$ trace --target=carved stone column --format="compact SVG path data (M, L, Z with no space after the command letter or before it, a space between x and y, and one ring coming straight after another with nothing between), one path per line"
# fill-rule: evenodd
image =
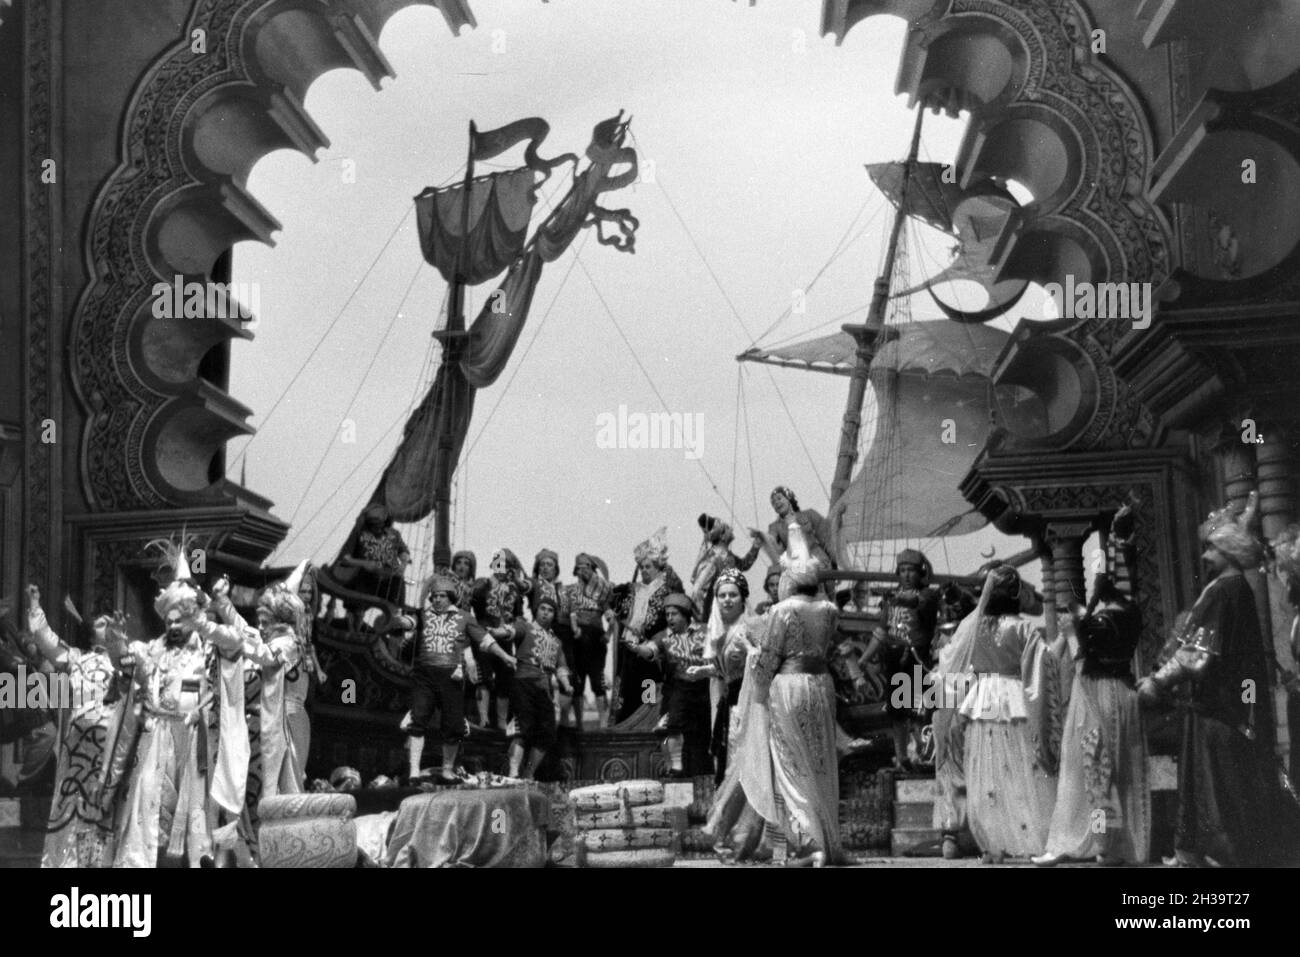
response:
M1059 632L1058 611L1055 590L1055 575L1052 555L1049 547L1043 546L1040 553L1042 590L1044 606L1043 613L1047 638L1050 643L1057 639Z
M1270 541L1295 520L1296 508L1294 492L1295 458L1291 444L1292 434L1282 423L1264 421L1259 430L1263 441L1255 449L1263 535ZM1277 661L1283 668L1294 671L1298 664L1290 648L1290 632L1292 620L1297 611L1289 604L1283 584L1275 577L1269 576L1267 584L1272 631L1273 651ZM1293 743L1289 726L1288 709L1300 708L1300 699L1293 698L1289 702L1286 690L1279 688L1275 691L1278 754L1289 755ZM1291 755L1292 764L1300 756Z
M1082 548L1092 529L1091 522L1050 522L1047 526L1046 541L1051 550L1056 606L1059 614L1067 613L1072 600L1086 605L1086 594Z

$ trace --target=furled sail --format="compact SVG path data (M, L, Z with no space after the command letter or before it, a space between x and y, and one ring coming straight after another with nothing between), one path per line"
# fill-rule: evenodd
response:
M567 162L578 163L575 154L564 154L549 161L538 156L538 145L549 134L549 125L539 117L528 117L491 131L481 132L471 123L470 155L475 162L491 159L526 140L525 167L476 177L467 186L461 183L441 188L428 188L415 198L421 248L427 262L436 267L449 284L459 275L464 283L475 286L499 274L522 253L539 182L533 174L540 172L545 180L553 168Z
M894 299L925 290L948 318L959 322L983 323L1004 314L1018 303L1028 287L1028 281L1015 279L999 280L993 258L998 238L1018 203L1008 191L988 180L966 189L943 178L948 167L935 163L912 162L905 195L903 188L905 164L900 161L867 165L868 174L890 201L908 215L957 238L952 261L947 267L922 283L893 293ZM933 287L956 280L966 280L982 286L989 301L979 309L962 309L941 301Z
M504 280L488 298L471 328L470 335L460 362L460 368L470 385L479 389L493 384L504 369L523 328L543 266L542 258L536 249L531 249L511 266Z
M408 420L402 441L385 471L373 500L385 505L391 517L398 522L415 522L430 514L435 507L433 478L446 462L457 463L468 431L476 392L457 365L443 365L439 369L430 390Z
M518 257L523 247L536 196L534 171L525 168L478 177L471 182L468 194L462 183L438 189L428 188L415 199L421 247L425 260L439 270L446 282L453 282L459 268L467 285L477 285L496 276ZM466 195L469 199L467 240L462 228ZM460 267L463 248L465 263Z
M578 175L571 190L536 232L522 258L514 263L500 286L491 294L471 328L461 366L471 384L479 388L491 385L503 370L523 328L543 264L557 259L569 246L582 228L596 224L598 242L633 253L638 222L627 209L607 210L597 204L600 193L629 186L638 176L635 150L622 146L628 124L619 117L604 121L593 129L593 138L585 153L591 164ZM605 223L611 223L616 231L607 237L602 228ZM626 169L613 172L620 165Z

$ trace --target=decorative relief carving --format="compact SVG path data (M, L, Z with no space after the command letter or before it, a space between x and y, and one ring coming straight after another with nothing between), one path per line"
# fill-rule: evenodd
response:
M31 581L47 583L53 570L51 566L53 459L57 446L43 443L40 423L52 414L51 377L59 375L50 368L51 343L53 262L52 233L53 228L52 189L41 181L43 161L54 156L51 126L53 121L52 90L51 4L45 3L27 3L24 15L26 61L24 75L24 97L27 114L25 154L26 256L26 405L25 506L28 516L25 539L24 574Z
M194 111L219 99L208 95L224 86L273 87L254 60L245 61L244 51L255 49L254 36L272 5L263 0L199 0L173 45L142 75L125 113L121 160L95 198L84 243L91 277L77 304L70 341L72 382L87 415L83 434L80 479L92 510L156 509L180 505L178 493L150 479L157 472L147 434L174 402L193 402L194 382L165 391L150 387L136 372L128 350L132 327L145 313L154 282L171 280L150 248L149 228L177 197L195 190L210 192L210 209L221 206L217 191L230 186L228 178L206 169L191 155L183 154L184 131ZM353 18L370 7L388 13L392 2L324 0L293 6L332 24L337 17ZM437 3L448 22L470 22L464 3ZM195 28L207 31L207 53L193 53L188 38ZM231 234L223 231L215 245L227 243Z
M1093 22L1077 2L1009 4L998 0L953 0L946 15L981 15L995 19L1019 35L1030 52L1026 82L1013 103L1033 103L1058 115L1077 136L1082 148L1079 187L1049 216L1069 221L1095 239L1106 260L1109 281L1161 283L1171 270L1171 226L1159 209L1145 199L1145 182L1154 157L1154 140L1140 98L1109 65L1088 53ZM1057 333L1075 342L1092 357L1099 374L1098 389L1101 401L1095 418L1071 447L1079 449L1135 447L1152 441L1155 421L1128 387L1111 373L1108 357L1124 330L1117 319L1092 319ZM1054 228L1044 215L1039 217L1039 228Z
M1137 479L1123 484L1087 484L1025 486L1014 488L1012 498L1026 514L1050 521L1054 514L1076 515L1088 512L1104 513L1113 511L1134 492L1144 503L1153 503L1150 508L1136 510L1135 540L1138 559L1138 604L1143 618L1142 660L1151 661L1163 642L1166 629L1162 595L1162 573L1154 512L1162 502L1155 485L1148 480Z

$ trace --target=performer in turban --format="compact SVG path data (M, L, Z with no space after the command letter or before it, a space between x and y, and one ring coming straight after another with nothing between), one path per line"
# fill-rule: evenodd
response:
M636 646L636 653L646 660L658 658L666 673L663 715L655 732L663 736L669 777L685 777L684 754L688 747L693 752L710 738L709 674L693 666L703 666L706 643L704 628L693 622L694 609L690 599L681 593L667 596L664 603L668 628Z
M507 548L500 548L492 556L489 576L475 582L470 605L478 625L500 635L497 642L502 643L502 651L508 656L512 650L510 643L514 619L523 617L525 600L532 590L532 584L525 574L521 563L513 551ZM479 676L479 680L487 684L496 707L495 716L480 714L486 726L494 726L505 730L509 714L511 669L505 666L502 659L494 655L485 657L484 662L487 666Z
M889 701L894 752L894 765L897 770L909 770L908 741L913 724L925 724L928 714L914 708L917 692L933 665L931 651L940 605L939 589L929 584L932 568L928 558L920 551L909 548L900 552L896 559L897 589L884 600L885 627L877 631L863 656L868 659L879 650L892 688Z
M412 672L412 700L408 738L409 779L421 780L421 762L427 730L432 728L435 709L439 715L442 744L442 765L434 783L456 784L461 781L455 772L460 743L468 734L468 725L464 718L464 679L467 673L472 677L476 667L470 648L475 643L501 661L504 669L514 669L515 660L502 645L514 632L514 616L507 625L503 621L486 630L469 619L453 605L456 594L456 582L447 576L437 575L422 589L425 595L418 635L409 639L417 644L416 662Z
M36 585L27 586L29 631L39 652L66 683L54 686L68 688L70 700L50 703L62 708L55 785L41 867L106 867L112 864L112 831L116 789L105 778L116 733L122 722L125 686L118 679L127 650L122 613L112 616L102 615L94 620L92 644L88 650L69 646L49 627Z
M718 518L702 513L698 518L698 523L703 532L700 555L692 574L690 598L706 619L711 611L714 581L721 572L730 568L737 568L743 572L752 567L763 545L763 537L760 532L751 531L752 544L750 550L742 557L738 557L729 550L734 538L734 532L730 525Z
M1029 857L1043 853L1055 798L1055 765L1050 751L1052 714L1049 706L1053 696L1047 685L1059 673L1053 660L1049 668L1042 661L1047 652L1042 627L1022 615L1022 581L1013 566L1000 565L989 571L985 587L990 590L970 641L968 670L976 677L958 711L966 721L964 756L969 824L974 838L990 862L1006 856Z
M615 663L615 678L611 711L614 722L629 721L640 712L641 717L633 724L641 724L643 720L652 726L660 716L660 687L664 675L657 662L644 660L635 653L635 645L667 628L664 600L670 595L683 592L683 585L668 561L667 528L662 526L648 539L637 545L634 550L636 569L630 582L612 589L610 604L617 617L620 636Z
M513 683L512 707L515 718L515 732L511 739L509 755L510 776L532 778L556 740L555 704L552 683L558 686L561 694L570 696L569 673L560 641L551 628L558 605L555 596L545 595L536 603L533 622L515 619L514 628L517 665Z
M570 624L575 636L572 675L573 695L572 702L578 728L582 726L583 705L586 685L590 682L596 703L599 727L608 726L608 701L605 685L606 650L608 641L604 621L612 590L608 580L608 570L599 558L585 553L576 556L574 572L578 580L569 587Z
M569 603L571 596L568 588L560 580L560 565L558 553L550 549L542 549L535 556L531 590L527 600L533 620L537 620L539 604L544 600L550 599L552 623L548 627L560 642L566 670L572 673L575 651ZM574 722L580 725L580 709L575 709L570 695L566 691L562 700L560 719L561 723L568 725L571 714Z
M367 593L394 603L401 603L405 592L404 572L411 560L409 549L396 529L387 508L381 503L373 502L364 509L349 547L345 548L346 555L339 560L340 567L358 569L350 575L340 574L341 581L351 578L350 584L355 590Z
M155 867L162 857L186 857L193 867L210 856L213 846L208 807L209 793L217 808L236 818L243 812L249 762L249 740L244 704L244 673L241 659L246 635L243 629L217 625L203 612L208 599L192 581L183 546L163 542L175 570L173 579L156 598L154 609L165 624L165 634L147 643L134 642L128 647L136 662L134 691L144 723L137 747L115 859L116 867ZM216 754L209 753L206 770L200 766L200 749L207 746L206 712L215 705L214 721L220 729ZM209 667L209 648L215 656L215 681ZM220 839L232 840L234 828L227 828Z
M1173 862L1181 866L1294 864L1298 850L1295 804L1280 788L1273 752L1275 739L1266 655L1254 595L1244 573L1261 565L1264 552L1252 526L1258 503L1254 492L1240 517L1230 507L1214 512L1200 528L1203 566L1209 581L1172 639L1168 660L1138 685L1139 696L1152 706L1170 698L1177 689L1185 692L1178 705L1184 713L1183 738L1178 765L1179 808Z

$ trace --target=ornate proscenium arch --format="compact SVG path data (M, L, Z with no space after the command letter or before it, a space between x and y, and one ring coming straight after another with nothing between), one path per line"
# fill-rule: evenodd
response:
M1089 48L1095 22L1077 0L1027 3L998 0L826 0L823 29L842 39L853 24L881 12L906 17L910 26L897 86L916 103L953 114L967 108L972 116L956 162L965 185L987 178L1023 182L1035 199L1007 221L995 255L1001 278L1064 283L1068 274L1077 281L1161 283L1171 272L1171 228L1167 218L1146 193L1146 181L1156 150L1151 124L1140 96L1119 71ZM1082 380L1073 405L1054 418L1050 435L1007 436L1003 448L1065 449L1135 448L1149 445L1155 438L1151 417L1123 381L1110 372L1106 357L1123 331L1115 320L1095 318L1070 323L1028 324L1003 360L1001 374L1018 381L1042 379L1026 366L1066 364ZM930 62L942 52L944 63Z
M211 463L230 438L251 432L247 409L198 373L200 360L216 345L248 334L235 320L155 320L152 309L154 284L211 279L214 261L236 242L253 239L268 242L280 223L245 190L248 172L262 155L287 146L312 156L329 142L301 105L310 82L328 70L349 66L362 71L377 90L383 77L394 75L375 40L391 14L418 3L438 8L454 33L475 22L465 0L199 0L178 39L142 76L126 111L118 165L98 192L85 232L84 253L90 279L78 299L69 342L72 383L87 418L81 439L80 480L92 512L222 505L234 502L242 490L224 479L211 480Z

